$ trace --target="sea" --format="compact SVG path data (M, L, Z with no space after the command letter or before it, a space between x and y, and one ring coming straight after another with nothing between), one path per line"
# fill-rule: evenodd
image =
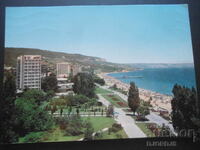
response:
M177 84L187 87L192 88L192 87L196 88L195 72L194 67L189 67L175 68L171 67L173 68L145 68L143 69L130 72L111 73L109 74L108 75L113 77L125 83L129 83L133 81L140 88L141 88L168 95L172 95L172 90L174 85Z

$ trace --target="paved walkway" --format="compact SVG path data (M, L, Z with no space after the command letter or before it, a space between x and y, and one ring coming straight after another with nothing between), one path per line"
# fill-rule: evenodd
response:
M153 122L159 125L159 126L163 126L161 125L164 124L169 127L172 132L176 135L176 134L172 125L173 124L168 123L170 122L166 120L157 114L153 112L149 112L151 113L145 117L150 120L149 121L149 122ZM115 94L119 96L124 100L127 101L128 98L129 97L119 92L109 89L109 87L107 86L101 86L97 85L100 87L106 90L111 91Z
M172 124L168 123L170 122L166 120L160 116L152 112L150 112L150 114L145 117L148 119L149 119L149 121L153 122L160 126L162 126L164 124L169 127L172 132L176 135L178 134L175 132L173 127Z
M147 136L141 131L141 130L135 123L134 119L129 116L127 116L125 112L120 108L118 108L114 107L114 111L116 115L115 115L114 119L120 124L121 124L124 130L129 138L142 138ZM99 101L103 103L105 106L109 106L110 102L105 99L101 94L97 94L99 98Z

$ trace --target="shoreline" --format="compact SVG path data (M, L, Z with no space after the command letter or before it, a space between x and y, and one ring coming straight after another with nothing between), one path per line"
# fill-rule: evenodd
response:
M151 105L152 105L154 109L158 110L159 108L167 110L170 114L171 110L171 101L173 97L172 96L163 94L149 90L141 88L137 88L139 89L139 95L141 99L145 101L149 101L150 97L152 97ZM101 78L103 78L108 86L113 86L115 83L117 86L117 87L125 91L128 91L130 86L130 85L119 80L114 77L107 75L111 73L99 73L101 74L96 74ZM120 72L110 72L113 73L122 73ZM131 71L127 71L125 72L129 72Z

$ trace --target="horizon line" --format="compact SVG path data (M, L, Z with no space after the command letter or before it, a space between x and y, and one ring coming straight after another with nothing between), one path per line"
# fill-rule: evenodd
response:
M63 53L77 55L81 55L89 57L94 57L102 59L106 60L104 61L109 63L124 64L128 64L126 65L131 64L193 64L194 66L194 62L116 62L108 61L104 58L96 56L82 54L80 53L71 53L60 51L51 50L38 48L34 48L18 47L3 47L6 48L17 48L28 49L32 49L46 51L52 52Z

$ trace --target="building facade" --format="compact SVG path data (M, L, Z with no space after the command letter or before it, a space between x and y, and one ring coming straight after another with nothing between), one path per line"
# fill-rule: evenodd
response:
M26 89L24 88L37 89L41 89L41 59L42 61L41 55L22 55L24 56L19 56L17 59L16 76L16 81L17 89L22 90Z
M79 65L75 64L73 64L65 62L66 63L57 63L57 70L56 68L57 72L57 77L60 78L64 78L62 77L66 78L70 76L70 75L75 76L77 73L81 72L81 67Z
M57 73L57 77L68 77L70 75L71 69L71 64L69 63L57 63L57 68L56 66Z

